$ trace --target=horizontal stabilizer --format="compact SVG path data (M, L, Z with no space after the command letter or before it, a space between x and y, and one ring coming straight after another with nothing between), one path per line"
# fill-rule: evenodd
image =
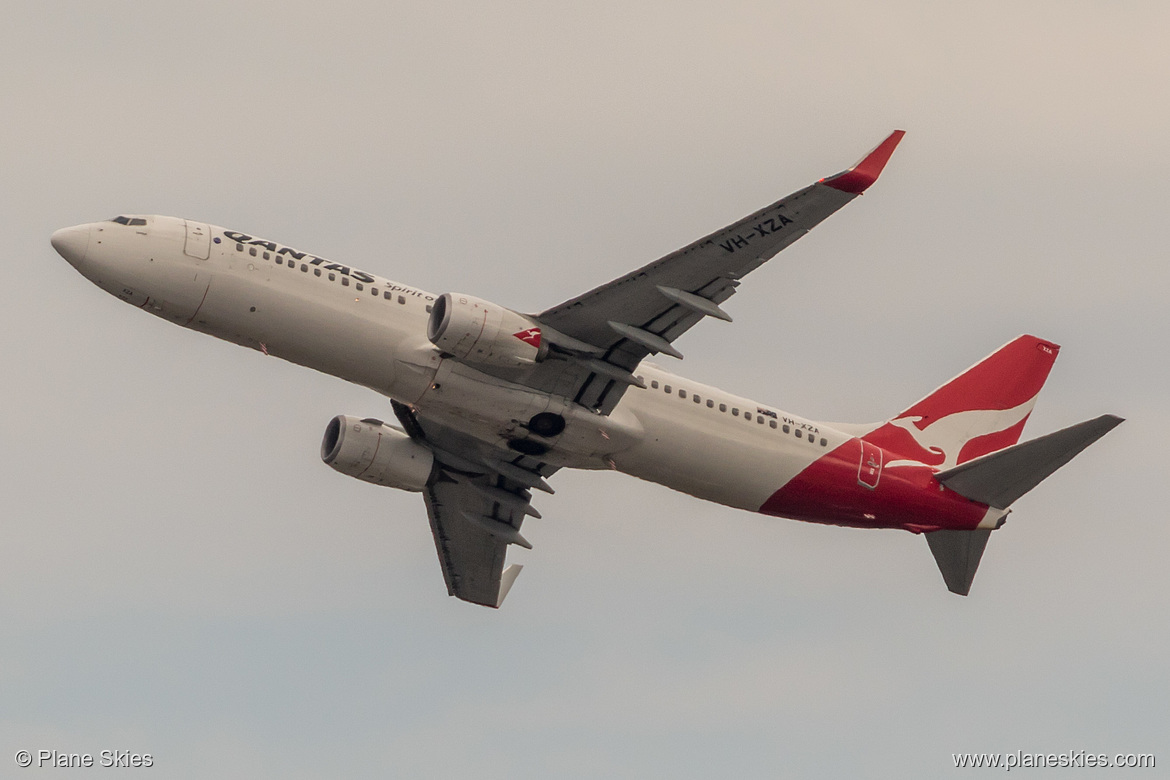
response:
M975 530L942 530L925 533L925 536L949 591L964 596L968 594L992 529L977 529Z
M1059 431L973 459L935 475L938 481L960 495L998 509L1005 509L1086 448L1122 422L1122 418L1112 415L1104 415Z

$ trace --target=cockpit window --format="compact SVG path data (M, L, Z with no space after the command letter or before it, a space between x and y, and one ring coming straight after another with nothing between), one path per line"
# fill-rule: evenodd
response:
M132 218L125 216L118 216L109 220L109 221L120 224L130 226L145 226L148 222L143 218Z

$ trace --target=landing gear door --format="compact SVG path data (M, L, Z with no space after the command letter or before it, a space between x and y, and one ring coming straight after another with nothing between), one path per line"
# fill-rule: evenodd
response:
M185 220L186 228L186 234L184 250L185 254L196 259L208 259L210 251L210 230L206 224Z
M873 489L877 487L881 474L883 462L883 452L881 448L863 440L861 440L861 455L858 476L859 483L866 488Z

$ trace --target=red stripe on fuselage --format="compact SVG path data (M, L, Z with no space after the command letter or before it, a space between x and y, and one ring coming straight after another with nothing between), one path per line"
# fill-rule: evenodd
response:
M901 528L917 532L941 529L974 529L986 514L988 506L965 498L945 488L933 478L933 471L926 465L907 465L883 468L875 489L859 483L858 472L862 454L861 440L854 438L817 460L772 495L759 509L760 513L810 522L864 528ZM882 463L897 460L897 456L883 451Z

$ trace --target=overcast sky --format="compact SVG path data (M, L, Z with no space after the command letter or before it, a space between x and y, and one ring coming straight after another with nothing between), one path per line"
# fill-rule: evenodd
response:
M98 3L9 0L0 29L0 222L5 240L0 305L4 445L0 466L0 775L18 749L151 752L155 778L944 777L956 752L1151 752L1170 765L1170 522L1166 515L1170 314L1166 227L1170 170L1170 9L1158 2L908 3L597 2L587 3ZM1129 420L1022 500L989 545L969 599L949 594L921 537L799 524L715 506L622 475L560 472L524 531L536 548L509 552L526 566L502 611L485 610L446 596L421 498L347 479L319 462L319 438L333 414L389 417L387 400L344 382L175 327L123 304L86 281L50 249L53 229L131 211L185 216L260 235L434 292L463 291L521 310L541 310L646 263L856 160L897 127L908 132L878 185L747 279L728 307L735 323L707 323L683 336L681 373L815 419L868 421L886 418L1015 336L1028 331L1064 346L1025 436L1112 412Z

